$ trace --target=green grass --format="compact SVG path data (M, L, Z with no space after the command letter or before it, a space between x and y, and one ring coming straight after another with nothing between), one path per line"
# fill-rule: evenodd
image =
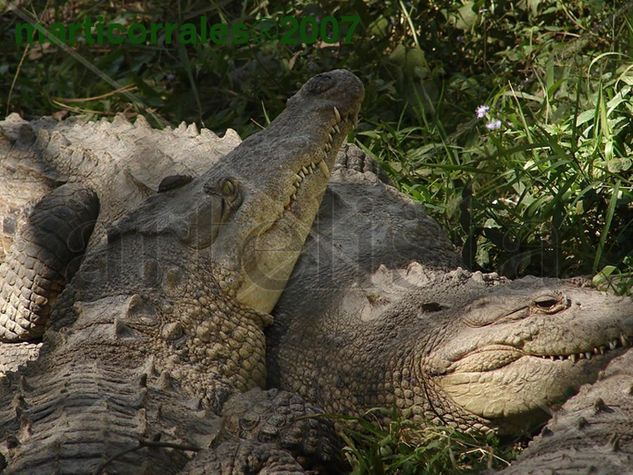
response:
M490 108L487 116L479 120L473 115L451 131L437 118L427 120L418 108L418 126L406 126L400 122L374 124L372 130L360 132L356 140L388 169L401 189L427 205L447 230L452 230L452 239L462 244L464 261L474 268L493 269L511 277L527 274L565 276L595 274L609 266L612 274L621 268L619 291L625 291L631 274L631 239L633 235L633 189L631 145L633 136L633 104L630 99L633 76L633 61L616 65L607 65L594 73L587 71L584 79L565 71L539 80L537 90L531 93L517 91L511 84L500 89L485 102ZM497 130L487 130L485 124L495 119L501 124ZM595 69L609 58L603 56L592 63Z
M457 474L476 473L490 468L501 469L507 466L516 456L517 446L509 443L502 445L498 437L493 434L465 433L449 426L438 425L430 422L421 425L402 418L396 411L373 410L361 417L335 417L340 428L346 445L344 453L351 466L353 475L396 474L403 475L445 473ZM389 422L384 422L384 415L389 415Z

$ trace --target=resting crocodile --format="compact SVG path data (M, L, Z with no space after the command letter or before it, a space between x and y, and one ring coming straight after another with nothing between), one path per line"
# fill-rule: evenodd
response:
M314 226L287 286L273 313L275 322L267 329L269 385L294 392L332 412L358 414L374 407L395 406L409 418L453 424L461 428L517 432L544 420L551 408L583 384L594 381L608 361L624 352L633 340L633 307L631 298L609 296L564 280L527 278L510 281L492 274L472 273L458 268L458 257L439 226L423 214L418 205L368 172L359 151L346 153L356 155L357 170L335 169Z
M593 314L603 313L594 324L578 328L579 333L589 331L598 336L605 334L600 325L611 323L627 330L631 314L621 310L631 302L606 298L594 291L580 289L560 281L518 280L515 284L494 276L455 270L460 262L450 243L436 223L426 216L419 207L389 186L384 185L369 170L362 174L348 168L361 168L371 165L354 147L345 147L321 208L320 215L286 294L274 313L277 321L270 334L270 381L291 388L331 410L361 412L365 407L395 403L414 418L424 417L456 424L464 428L506 426L507 431L518 424L537 421L536 412L546 412L564 386L575 387L595 378L596 368L619 352L622 342L613 341L615 351L599 357L593 355L607 350L599 345L589 351L590 360L581 363L589 371L578 379L573 372L584 368L575 366L567 373L569 360L587 358L586 352L547 354L554 370L563 374L550 393L542 387L544 397L539 401L524 401L524 408L511 408L501 416L468 407L469 401L459 400L459 395L448 395L441 387L434 393L426 388L422 399L411 384L417 376L414 368L404 366L399 372L396 359L391 367L385 358L389 356L389 346L376 323L396 314L405 321L418 312L411 305L417 300L422 320L444 319L446 325L473 310L473 300L483 305L473 313L480 316L491 308L503 316L506 307L519 310L512 316L521 317L521 309L532 308L537 314L530 317L534 323L539 311L548 320L553 316L566 320L573 313L574 305L569 308L546 307L561 296L548 293L549 286L561 286L566 294L565 307L569 302L593 303L572 320L590 320ZM204 130L199 135L197 130L182 126L175 130L151 131L142 118L133 126L120 118L114 124L54 123L46 120L28 124L13 117L12 126L0 122L0 130L11 137L11 151L21 143L25 154L38 147L37 158L47 166L34 171L30 164L26 176L42 176L42 170L54 177L38 183L42 194L65 180L86 182L91 179L108 183L108 173L120 177L121 190L139 189L138 200L113 200L106 185L97 191L102 209L88 253L103 243L107 223L102 208L111 208L112 216L120 216L133 210L146 197L165 191L203 173L210 163L223 156L213 148L219 144L228 148L227 138L239 142L233 133L221 140ZM260 444L256 439L259 430L268 438L281 429L287 446L318 445L318 450L330 455L336 443L325 437L310 436L308 444L300 432L308 432L305 426L297 427L296 418L287 428L278 429L279 406L292 407L299 413L317 410L287 393L263 393L252 390L224 405L225 417L238 420L229 431L244 439L221 444L215 450L200 452L194 462L213 473L232 468L238 473L247 469L231 464L247 460L298 470L296 460L275 445ZM183 420L161 432L179 434L166 440L194 441L205 447L218 430L218 422L209 411L191 416L189 407L175 403L171 408ZM320 358L301 367L288 360L305 361L293 335L323 338L322 345L341 355L341 346L352 340L357 346L346 367L329 364L334 360L318 351L310 354ZM63 163L65 156L92 156L91 147L99 143L105 157L115 156L117 166L86 178L58 170L73 170L56 164L55 159ZM366 363L362 359L368 351L350 330L352 324L360 329L375 325L376 332L367 332L372 339L367 348L377 347L376 360ZM144 448L135 462L150 464L159 458L160 450L169 450L169 442L160 448L160 441L154 443L159 455L147 456L153 441L141 438ZM400 343L425 331L417 323L393 329L394 333L409 333L396 342L404 351L409 350ZM479 331L483 342L491 323L476 330L468 326L471 322L452 333L475 338ZM331 333L325 324L307 332L303 318L328 324L333 317L341 335ZM68 319L62 318L50 334L53 341L57 337L57 328L62 335ZM156 157L166 165L146 168L146 156ZM12 385L32 386L31 377L10 379ZM382 380L370 378L372 369L381 368L387 372ZM24 411L24 403L16 397L10 411ZM328 427L319 424L308 428L314 433L327 433ZM161 385L169 385L174 376L156 375ZM154 371L148 376L138 371L140 383L153 380ZM89 166L108 161L101 156L88 161ZM267 420L262 414L270 415L271 424L255 424L253 420ZM9 243L19 226L10 226L7 238ZM125 318L113 326L126 333ZM132 408L146 403L135 401L120 402L119 405L131 404ZM495 353L499 348L486 348L491 351L477 353L480 357ZM308 379L302 368L313 369L314 379ZM116 245L121 229L110 232ZM116 312L117 301L102 306ZM457 309L452 313L441 307L449 303ZM43 395L53 377L40 385ZM7 445L16 444L12 434L6 437ZM99 374L86 370L89 378L99 379ZM315 348L305 339L303 345L310 352ZM288 304L299 298L306 299L295 306ZM507 366L515 369L522 357ZM107 147L107 142L120 143L118 147ZM160 147L171 147L169 153L161 152ZM539 391L526 391L519 395L534 394ZM91 137L101 136L92 146ZM510 398L510 406L521 398ZM134 144L142 143L140 154ZM523 302L514 307L511 300ZM507 401L498 401L498 405L508 405ZM84 216L89 226L90 213ZM25 168L23 159L17 169ZM354 323L344 326L346 318ZM489 369L491 374L503 368ZM158 390L150 384L149 392ZM65 144L61 154L59 144ZM360 320L350 320L360 314ZM615 333L615 327L605 333Z
M267 312L274 306L316 215L338 148L355 122L363 95L362 83L352 74L342 69L314 76L289 100L286 108L265 130L248 138L198 177L171 174L162 178L153 194L106 229L105 238L90 243L79 269L55 300L48 323L38 321L37 328L47 327L38 358L4 377L0 408L0 450L8 473L155 473L277 470L301 471L300 462L309 467L333 457L331 426L321 419L295 417L316 410L297 397L280 391L259 392L266 379L264 328L272 320ZM57 254L44 239L30 239L34 232L51 233L46 221L38 219L39 209L54 209L54 216L68 214L89 227L100 202L113 217L116 206L107 189L93 190L83 183L67 184L41 199L14 236L12 249L25 243L37 250L31 254L40 267L17 261L25 268L44 269L52 255L71 262L70 251L80 252L86 245ZM17 340L32 338L29 313L11 314L4 335L18 334ZM86 194L85 212L72 199L78 193ZM9 293L17 294L15 282L2 282ZM73 230L60 230L58 238L71 237ZM197 460L187 465L193 453L198 453ZM105 153L94 160L109 160ZM296 459L285 449L294 449Z

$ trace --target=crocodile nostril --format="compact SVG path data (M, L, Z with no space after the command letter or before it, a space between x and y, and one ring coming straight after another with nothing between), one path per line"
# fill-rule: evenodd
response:
M420 309L424 311L425 312L436 312L448 309L449 307L440 303L436 302L427 302L420 305Z
M324 92L332 87L335 83L332 77L328 74L319 74L310 80L306 86L307 92L311 94L319 94Z

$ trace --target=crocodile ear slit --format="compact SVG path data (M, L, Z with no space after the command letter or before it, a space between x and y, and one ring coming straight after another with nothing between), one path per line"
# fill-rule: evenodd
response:
M193 177L189 175L170 175L162 179L158 187L158 191L159 193L167 191L184 186L192 181Z

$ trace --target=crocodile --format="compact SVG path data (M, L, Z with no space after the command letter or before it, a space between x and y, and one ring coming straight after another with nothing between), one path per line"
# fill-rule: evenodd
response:
M633 425L633 351L629 351L613 360L599 374L598 380L594 383L582 386L579 391L559 408L547 424L512 464L501 473L516 475L555 473L561 475L573 475L584 473L607 475L616 475L631 473L633 465L633 437L631 429Z
M91 224L89 215L75 217L93 231L88 234L90 241L81 245L80 253L104 240L107 226L138 206L151 195L158 193L162 180L171 176L198 176L239 144L240 140L235 131L229 130L221 139L205 129L199 134L193 125L188 127L183 124L175 129L153 130L143 117L139 115L134 126L119 114L112 123L105 121L92 123L75 117L60 123L48 117L29 122L12 113L0 125L0 173L4 179L0 183L0 257L5 267L9 266L23 272L20 264L13 261L23 252L20 242L29 242L28 222L34 206L47 194L64 183L80 185L91 190L99 202L98 215ZM7 342L28 341L42 336L50 305L36 312L13 311L4 309L6 303L0 303L0 340ZM60 271L75 256L70 254L52 262L34 262L56 271L38 296L52 303L72 274L72 266L63 277ZM41 243L31 243L30 256L47 255L46 236L42 236ZM12 246L17 237L18 245Z
M418 422L430 421L454 425L461 429L518 433L528 430L548 417L552 407L583 384L594 381L608 361L623 353L633 340L633 307L631 298L610 296L565 280L528 277L512 281L493 274L466 271L459 267L459 257L443 231L411 200L377 178L357 151L348 150L355 164L335 169L313 229L287 286L273 313L275 322L267 330L268 385L293 392L333 413L360 414L374 407L395 407L406 417Z
M291 363L303 363L305 357L293 347L292 335L321 338L324 344L343 346L351 331L339 322L340 338L322 327L307 333L300 317L326 322L341 315L356 315L367 324L393 314L398 303L406 303L398 311L407 317L416 294L425 293L419 306L429 318L460 319L465 310L472 311L473 301L502 314L512 299L529 302L523 309L543 310L543 305L554 302L558 286L572 302L595 302L594 313L602 313L600 324L627 327L618 323L623 305L630 305L630 300L617 300L559 281L527 279L513 283L497 276L457 270L460 257L439 226L422 211L420 206L381 181L380 170L354 146L345 146L339 156L308 244L274 314L276 321L269 333L269 384L298 391L304 398L284 391L251 389L208 411L206 403L187 393L172 398L174 385L178 386L177 370L160 368L153 362L137 372L109 372L110 379L122 383L126 376L140 383L135 393L149 393L169 403L150 405L120 396L112 399L114 405L170 411L170 422L149 418L156 425L153 434L172 434L166 442L138 436L118 451L110 450L112 460L123 457L129 465L150 467L157 460L166 467L182 466L194 452L198 454L186 468L192 472L227 473L261 469L302 471L292 452L328 454L320 459L333 463L338 443L326 424L296 415L319 410L313 401L332 411L357 413L370 406L395 404L416 419L434 419L467 428L513 427L547 416L551 402L568 396L567 390L559 397L560 387L539 401L528 401L539 408L522 414L511 412L500 417L466 409L454 391L452 395L440 387L426 388L423 398L414 393L412 374L406 367L384 380L357 377L354 358L349 358L345 374L327 358L317 361L324 366L310 379ZM9 175L12 193L1 194L0 211L4 218L4 242L8 248L20 233L30 234L28 220L22 229L18 215L24 215L24 205L67 181L91 184L102 207L88 250L106 244L108 222L131 212L149 196L162 195L202 174L239 143L239 137L230 131L221 139L205 129L182 125L175 129L153 130L141 116L133 126L119 115L113 123L74 120L60 123L45 119L27 123L15 115L0 123L0 145L12 153L2 153L4 173ZM19 395L5 402L9 430L5 429L5 460L13 460L23 440L14 435L32 431L25 395L34 389L31 379L43 369L30 369L8 379L8 393ZM629 339L624 331L624 339L573 353L542 354L556 365L587 364L587 353L592 365L604 366L604 361L622 352ZM44 339L54 340L76 325L71 319L86 308L74 302L70 320L61 319ZM453 300L437 300L443 287L462 296L455 300L465 302L453 317L442 315L442 304L456 305ZM4 359L8 354L6 348L36 356L42 344L35 341L0 346ZM569 389L596 378L593 366L579 380L561 380ZM167 463L162 450L183 451L183 447L194 449L179 455L178 463ZM127 231L125 221L109 231L114 246ZM130 333L124 317L111 324L118 337ZM57 384L57 371L40 385L40 396ZM225 442L226 434L216 435L227 418L234 420L229 431L232 442ZM93 224L94 204L78 218L85 221L88 231ZM123 304L125 315L138 313L137 299ZM99 387L100 368L85 369L87 379L93 378ZM223 442L212 450L199 450L213 438ZM578 328L580 340L584 331L601 335L604 329ZM293 310L288 303L299 297L308 299ZM389 353L382 334L371 337ZM133 463L125 451L138 450L139 458ZM118 183L118 191L110 196L107 183ZM463 331L469 337L476 335L468 323ZM145 167L148 159L158 159L157 167ZM167 326L165 331L184 332L179 326ZM367 364L363 369L382 366L389 371L383 360L382 364ZM580 445L567 435L569 449ZM214 416L222 405L222 425ZM283 439L286 449L269 443ZM109 425L101 415L93 414L102 425ZM49 349L41 359L50 365ZM582 392L570 401L584 401ZM18 428L16 414L25 422ZM81 172L98 166L99 172ZM281 367L289 375L287 379L281 377ZM334 347L331 354L340 354L340 347ZM103 307L117 308L109 300ZM7 199L17 200L2 208ZM67 159L74 159L73 166L66 165ZM160 453L146 457L151 449ZM305 366L314 370L314 360ZM343 403L337 391L346 394ZM280 422L280 407L286 411ZM556 311L550 315L564 315L564 311ZM354 388L349 379L361 383ZM313 436L330 432L330 437ZM155 274L151 268L142 275ZM427 395L432 405L424 405ZM117 163L106 169L108 161ZM366 349L358 347L358 356ZM30 185L20 189L25 180ZM69 391L68 384L59 391ZM101 465L109 461L104 455ZM59 200L53 194L48 200ZM474 314L488 313L479 309ZM582 320L583 314L572 318ZM282 347L290 341L287 351ZM321 353L306 353L318 357ZM481 328L484 332L492 323Z
M0 410L0 452L6 473L199 473L209 470L272 470L279 466L296 473L334 455L329 423L321 419L300 417L317 410L297 396L281 391L261 391L266 379L264 327L272 322L269 313L279 296L316 214L340 145L355 123L364 92L361 81L349 71L336 70L314 76L287 102L287 107L266 129L248 138L198 176L171 174L160 179L155 192L104 230L102 237L83 246L85 252L80 266L53 303L37 358L3 377ZM58 204L53 213L62 216L73 202L47 195L34 206L7 254L35 229L42 233L51 232L37 217L37 210ZM81 223L90 221L97 205L108 207L106 196L82 182L68 185L91 200L90 213L79 213ZM47 253L39 252L34 256L46 263ZM48 243L40 240L35 243L46 251Z

